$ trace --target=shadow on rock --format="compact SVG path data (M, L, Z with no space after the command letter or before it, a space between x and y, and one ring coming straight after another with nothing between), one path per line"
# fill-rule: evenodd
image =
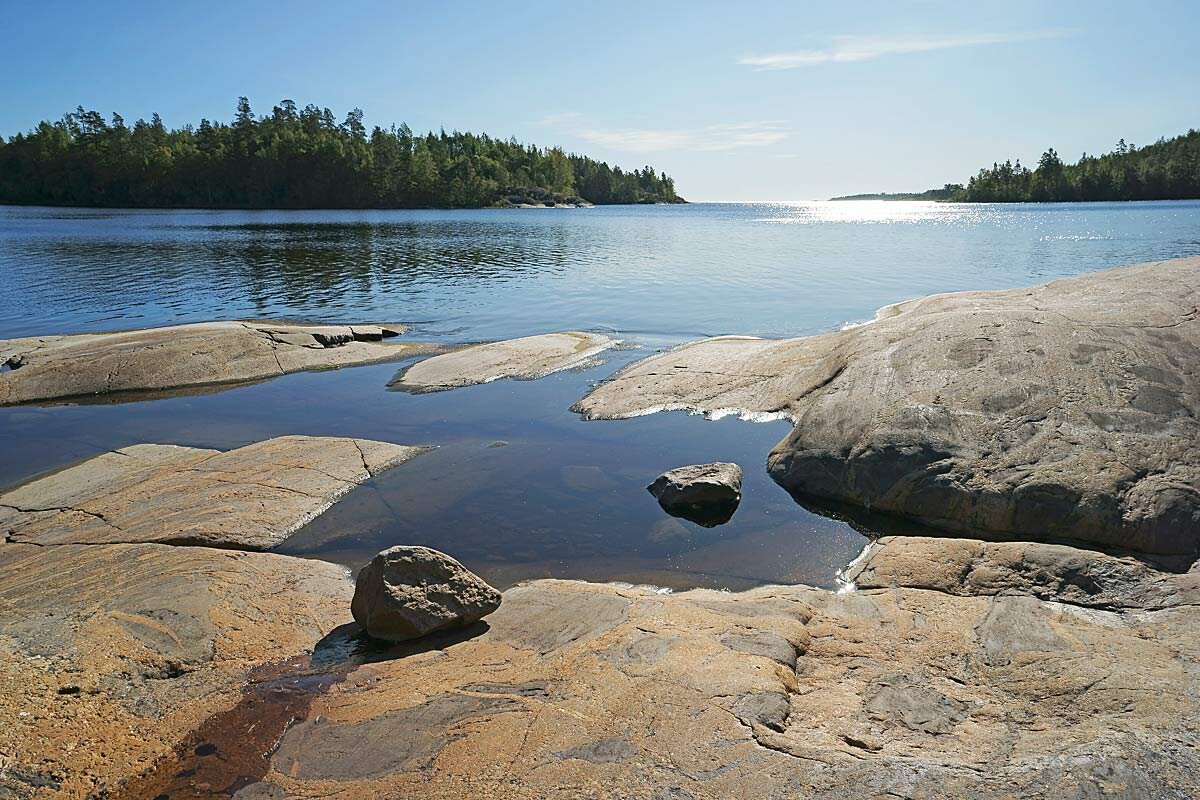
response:
M227 798L240 790L257 784L268 772L270 755L288 727L305 721L315 699L343 681L360 665L403 658L429 651L447 648L486 633L490 627L482 621L470 625L397 644L375 641L356 623L347 623L332 630L315 645L312 655L260 665L251 672L239 703L230 710L210 716L146 772L120 785L109 796L111 800L171 800L175 798Z
M491 628L485 621L479 621L463 627L434 633L417 639L399 643L388 642L373 638L357 623L352 622L341 625L331 631L315 645L311 659L311 668L318 669L354 668L362 664L394 660L426 652L445 649L481 636Z

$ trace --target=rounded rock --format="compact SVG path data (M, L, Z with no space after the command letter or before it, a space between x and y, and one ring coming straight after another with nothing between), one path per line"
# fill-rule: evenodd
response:
M725 462L714 462L708 464L684 466L665 472L646 488L657 498L661 507L669 514L686 519L706 527L712 527L729 521L740 503L743 472L737 464Z
M501 602L501 593L449 556L432 549L418 546L396 546L378 553L358 574L351 609L354 619L374 638L396 642L409 640L447 629L470 625L496 610Z

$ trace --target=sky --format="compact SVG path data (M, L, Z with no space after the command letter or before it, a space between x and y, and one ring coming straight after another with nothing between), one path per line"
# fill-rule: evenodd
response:
M359 106L368 126L407 123L415 130L468 130L581 152L629 169L649 164L672 175L682 196L699 201L804 200L858 192L919 190L965 180L982 166L1011 157L1031 164L1049 146L1066 159L1110 150L1120 138L1141 145L1200 126L1200 2L1056 2L1025 0L998 2L709 2L495 3L220 2L73 2L0 0L0 135L10 136L80 106L132 120L159 112L167 126L232 117L238 95L263 113L284 98L331 108L338 117Z

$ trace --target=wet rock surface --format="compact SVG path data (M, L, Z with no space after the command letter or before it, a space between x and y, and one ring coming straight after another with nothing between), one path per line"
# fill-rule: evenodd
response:
M984 532L1017 539L1066 539L1150 553L1196 554L1200 534L1200 259L1193 258L1110 269L1026 289L935 295L884 309L874 323L810 338L777 341L731 337L698 341L631 365L583 399L577 409L591 418L624 417L661 409L782 415L796 422L794 430L769 456L771 476L800 499L821 498L908 516L930 526L961 533Z
M286 437L227 452L149 445L121 449L0 495L0 736L0 798L142 797L339 798L881 798L1190 798L1200 795L1200 569L1192 562L1195 447L1194 261L1131 268L1015 292L941 296L903 305L865 330L789 342L721 338L658 356L617 376L672 407L786 413L799 423L769 462L780 482L813 481L834 497L929 520L944 527L1004 520L984 538L884 537L846 572L858 589L835 593L798 585L669 594L649 588L544 580L513 587L484 623L386 647L367 640L350 621L352 584L340 566L243 549L267 546L341 492L420 449L360 440ZM1040 358L1047 393L1007 393L1005 381L1025 386ZM1103 552L1026 539L1085 539L1106 545ZM416 590L445 608L442 574ZM717 387L685 372L699 362L724 375ZM1185 414L1145 386L1169 387ZM569 480L592 487L598 476L573 469ZM963 345L981 324L991 344ZM1070 510L1061 500L1064 485L1079 494ZM618 402L601 389L595 403Z
M423 453L426 449L358 439L284 436L225 451L144 443L112 451L0 494L0 533L5 541L45 545L150 542L261 550L277 545L303 525L330 507L338 498L368 478Z
M421 342L383 343L405 331L403 325L302 325L286 323L212 322L112 333L46 336L0 341L0 385L0 406L125 393L196 389L221 384L261 380L299 371L374 363L437 352L441 348Z
M362 666L347 676L340 691L317 698L311 711L321 722L287 731L263 781L289 797L393 797L419 792L428 797L881 797L890 792L916 798L1033 798L1073 792L1082 797L1188 797L1200 790L1196 698L1194 590L1182 590L1179 606L1108 611L1026 594L1014 583L1005 595L975 594L969 581L954 593L908 586L899 577L888 586L841 594L803 587L766 587L739 594L699 590L668 596L634 588L543 580L508 590L486 633L440 649ZM1161 573L1149 567L1127 586L1130 599L1165 578L1184 580L1187 573ZM347 745L369 730L392 747L365 759ZM881 544L866 560L880 570L895 539Z
M380 553L359 572L351 608L354 618L372 637L386 641L401 642L451 628L463 627L479 621L500 606L501 594L453 558L429 548L414 546L396 546Z
M660 505L668 514L686 519L706 527L714 527L729 521L740 503L743 472L737 464L722 462L714 462L706 464L685 466L670 470L660 476L646 488L658 501Z
M148 545L56 546L0 545L3 669L21 687L3 702L35 713L0 742L12 765L3 778L24 797L81 797L101 786L120 799L139 786L174 786L180 796L325 798L398 797L824 797L1031 798L1047 796L1191 797L1200 791L1199 673L1196 572L1164 571L1133 559L1040 544L1019 555L1001 543L893 538L879 542L859 565L859 591L839 593L799 586L765 587L738 594L707 590L663 595L648 589L547 580L513 587L483 626L467 635L395 645L364 660L315 655L304 679L276 682L278 697L259 712L231 692L234 676L291 647L308 647L345 616L350 583L332 566L274 555ZM225 749L261 726L280 740L265 762ZM1095 559L1099 573L1123 576L1106 584L1103 604L1079 594L1078 566ZM159 770L165 783L131 781L161 755L180 753ZM344 625L323 639L334 653L354 641ZM922 572L937 542L961 547ZM65 599L58 574L83 589Z
M570 331L543 334L471 346L423 360L401 372L389 385L393 388L416 393L442 391L504 379L533 380L553 373L586 365L602 352L616 346L617 342L609 337L593 333Z
M33 545L0 543L0 720L0 798L92 798L145 771L209 718L238 703L243 683L262 662L304 653L335 626L345 622L352 587L343 568L322 562L268 554L154 544Z

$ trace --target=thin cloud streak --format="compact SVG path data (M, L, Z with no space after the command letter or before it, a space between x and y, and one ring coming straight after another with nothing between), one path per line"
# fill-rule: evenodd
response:
M772 145L784 140L791 134L780 122L762 121L715 125L691 129L598 128L587 125L581 114L568 113L550 116L540 120L542 124L576 137L594 145L627 152L685 151L694 152L719 152Z
M761 55L746 56L738 60L739 64L755 67L755 71L786 70L832 63L846 63L868 61L887 56L951 49L1062 38L1074 33L1074 29L1045 29L1024 32L992 33L952 36L911 38L863 36L842 36L834 37L832 46L825 49L796 51Z

